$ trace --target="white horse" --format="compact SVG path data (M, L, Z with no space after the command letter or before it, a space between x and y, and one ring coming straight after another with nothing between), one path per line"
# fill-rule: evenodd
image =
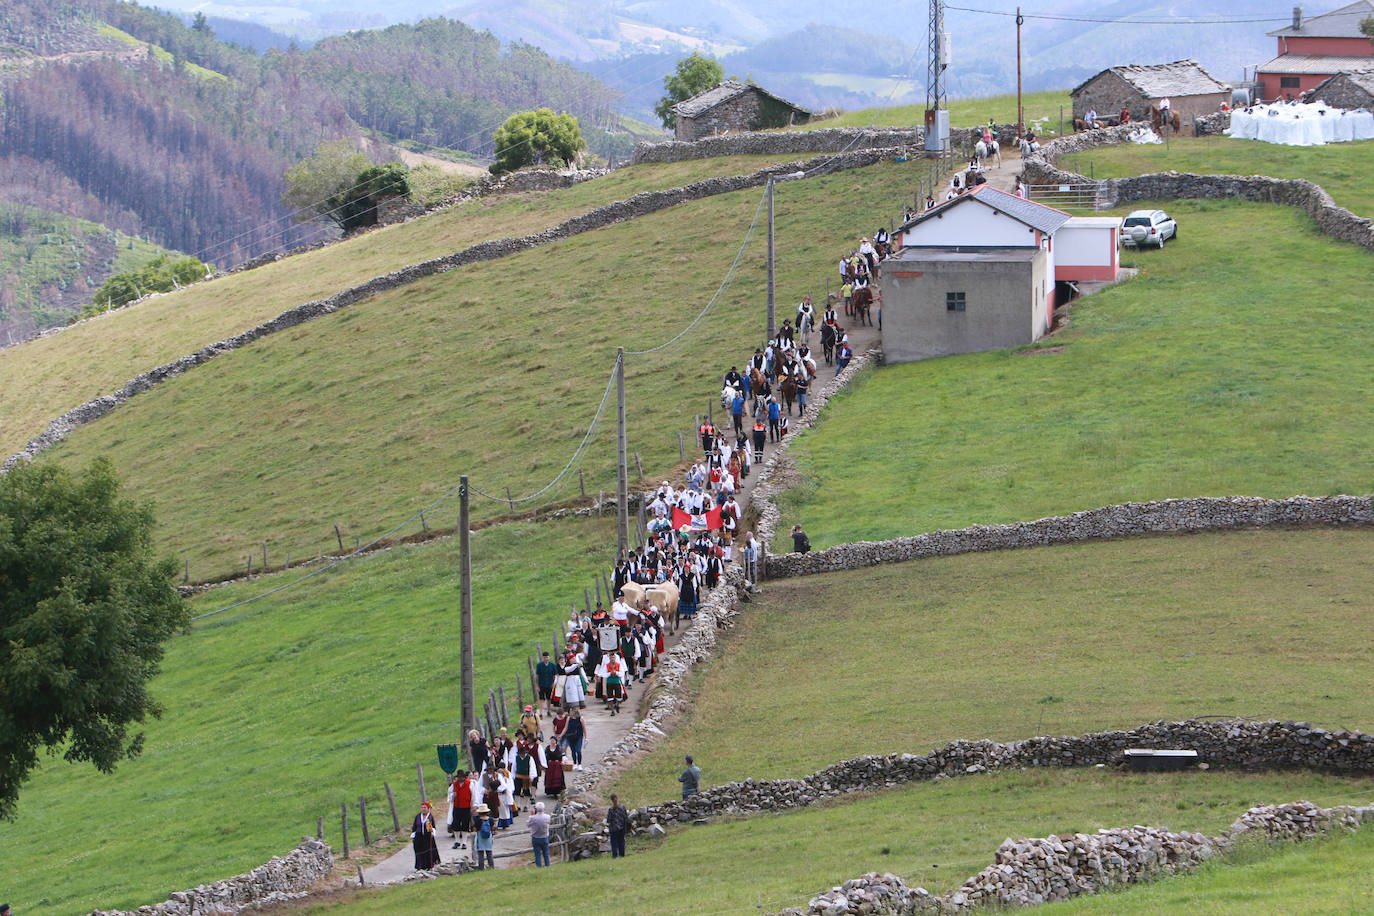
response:
M996 163L999 168L1002 164L1002 158L1000 154L1000 146L994 138L990 144L986 143L982 140L978 141L974 148L975 157L980 163L989 158L995 159Z
M1039 143L1032 143L1023 137L1018 140L1021 156L1024 158L1034 151L1039 148Z

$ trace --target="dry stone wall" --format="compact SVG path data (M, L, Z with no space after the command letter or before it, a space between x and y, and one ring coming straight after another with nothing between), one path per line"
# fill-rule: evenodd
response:
M941 530L884 541L847 543L807 554L768 555L765 569L770 579L852 569L929 557L1136 536L1144 534L1226 530L1265 527L1313 527L1374 524L1374 503L1369 496L1295 497L1280 500L1236 496L1232 497L1177 499L1112 506L1020 523L978 525L956 530Z
M319 839L306 838L286 857L275 857L265 864L247 873L182 892L173 893L166 902L141 907L131 912L94 910L91 916L197 916L201 914L232 914L305 896L308 889L328 876L333 866L331 849Z
M1161 173L1102 181L1103 196L1111 207L1140 200L1209 199L1239 198L1251 201L1281 204L1301 209L1314 219L1321 231L1339 241L1350 242L1374 251L1374 223L1338 205L1319 185L1304 179L1280 179L1260 176L1203 175L1170 171ZM1059 157L1107 145L1128 142L1129 128L1110 128L1080 133L1052 141L1023 160L1022 179L1029 184L1080 184L1092 182L1086 176L1061 169L1055 164Z
M749 132L707 138L695 141L640 142L632 152L631 164L676 162L695 159L743 155L785 155L807 153L833 153L886 149L903 150L909 155L924 155L924 128L821 128L816 130ZM982 128L952 128L951 145L955 150L967 151L979 138ZM1015 144L1015 125L1002 125L997 129L996 138L1003 147Z
M297 306L264 323L134 377L114 393L93 399L51 421L47 429L4 463L6 470L19 461L30 459L65 438L73 430L104 415L136 395L186 371L268 335L291 328L430 275L513 254L685 203L721 194L763 186L769 177L824 166L830 170L861 168L895 156L898 150L872 149L771 166L746 175L707 179L677 188L648 192L586 212L551 228L527 236L486 241L452 254L411 265L325 298Z
M1374 818L1374 806L1321 808L1307 801L1251 808L1218 836L1139 826L1105 829L1097 833L1004 841L995 854L994 863L947 895L935 896L922 887L909 887L902 879L891 874L868 873L812 898L807 907L784 910L779 916L855 916L964 913L979 907L1023 908L1146 881L1186 871L1232 848L1237 839L1253 832L1272 840L1304 840L1340 830L1355 830Z

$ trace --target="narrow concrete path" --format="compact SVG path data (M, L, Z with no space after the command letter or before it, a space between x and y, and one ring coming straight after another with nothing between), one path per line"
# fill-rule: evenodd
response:
M629 688L629 700L615 716L599 701L590 696L582 715L587 735L583 752L585 762L598 762L609 748L628 734L635 723L641 700L650 684L636 683ZM531 812L531 799L521 799L521 813L510 828L497 834L493 843L493 853L513 852L521 854L495 860L498 868L518 866L533 862L526 820ZM388 858L364 869L364 878L369 886L399 883L414 875L414 853L408 844ZM854 325L843 314L842 306L837 305L841 325L847 332L856 355L880 346L880 330L874 326ZM455 838L448 837L445 825L448 812L446 803L436 801L435 819L440 825L438 834L441 860L471 859L470 838L466 849L451 849ZM819 357L819 334L812 333L811 342L817 353L817 386L831 382L836 372ZM754 473L745 479L736 498L745 512L761 474ZM545 801L547 811L553 811L556 800L547 798L537 791L535 801ZM774 456L778 443L768 442L765 448L765 460ZM670 649L676 644L677 634L665 634L665 648ZM734 365L743 365L750 354L742 352ZM779 309L779 319L792 316L789 310ZM544 720L545 735L550 727L549 720ZM730 367L718 366L722 376ZM799 421L793 428L793 435L800 431Z

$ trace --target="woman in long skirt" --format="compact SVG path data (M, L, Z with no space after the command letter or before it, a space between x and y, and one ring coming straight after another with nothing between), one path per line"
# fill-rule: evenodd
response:
M563 768L563 750L558 738L554 736L545 749L546 769L544 775L544 791L547 796L556 798L560 796L565 787L565 780Z
M412 843L415 859L415 870L430 870L440 863L439 853L435 836L435 823L430 802L422 802L421 811L413 821Z
M581 666L574 661L564 666L564 673L562 693L564 706L569 709L580 709L586 707L586 693Z

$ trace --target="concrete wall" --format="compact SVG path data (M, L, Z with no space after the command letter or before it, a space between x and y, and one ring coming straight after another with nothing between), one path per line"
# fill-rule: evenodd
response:
M957 201L951 201L933 211L933 215L912 226L901 234L898 246L939 248L960 247L1037 247L1037 241L1034 229L1004 214L998 213L975 197L967 197Z
M1302 93L1314 89L1333 74L1329 73L1319 74L1292 74L1261 71L1256 74L1256 79L1260 84L1260 96L1264 99L1295 99ZM1282 85L1284 78L1296 77L1299 84L1295 87Z
M1024 260L999 260L950 261L922 258L918 251L885 262L882 283L884 307L883 349L885 361L895 363L1028 344L1043 334L1047 325L1044 293L1048 271L1048 256L1043 250ZM945 293L952 291L966 292L965 311L948 311Z
M1110 281L1116 278L1119 265L1118 233L1120 221L1110 217L1075 217L1059 229L1054 235L1055 275L1056 281Z

